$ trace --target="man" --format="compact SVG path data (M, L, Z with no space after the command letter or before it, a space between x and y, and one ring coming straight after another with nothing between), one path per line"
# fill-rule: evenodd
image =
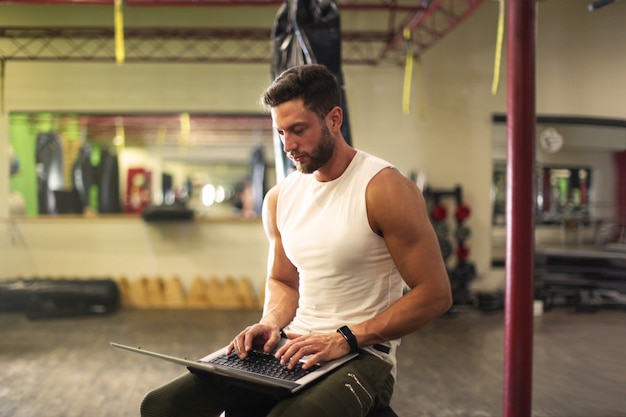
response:
M269 353L279 340L283 329L290 340L275 353L287 367L293 367L304 356L311 355L304 367L341 357L358 348L361 354L311 388L281 401L253 394L224 389L222 383L188 374L149 394L142 404L142 417L218 416L224 408L238 415L336 417L364 416L389 404L395 379L396 349L402 336L413 332L449 309L451 304L449 282L436 236L429 221L423 197L415 185L388 163L349 146L342 136L341 89L332 73L320 65L305 65L289 69L281 74L264 93L263 102L270 110L274 126L282 140L285 151L298 169L266 194L263 210L263 224L270 244L264 309L260 321L242 330L228 346L229 352L235 351L243 360L253 346L261 345ZM405 285L411 289L402 296Z

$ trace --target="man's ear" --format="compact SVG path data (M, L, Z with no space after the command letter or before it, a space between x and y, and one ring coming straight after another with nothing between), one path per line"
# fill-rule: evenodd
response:
M342 125L343 119L343 112L341 107L337 106L330 110L326 117L326 120L328 124L329 130L332 132L336 132L340 131Z

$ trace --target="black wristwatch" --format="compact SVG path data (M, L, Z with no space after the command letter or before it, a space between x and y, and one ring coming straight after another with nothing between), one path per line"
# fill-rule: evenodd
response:
M349 328L348 326L343 326L338 329L337 328L337 332L341 334L350 346L350 353L355 353L358 349L358 344L357 340L355 336Z

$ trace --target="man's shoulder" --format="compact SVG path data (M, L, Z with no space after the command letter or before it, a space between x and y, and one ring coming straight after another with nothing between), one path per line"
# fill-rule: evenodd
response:
M364 162L377 165L393 167L393 164L386 160L382 158L361 150L357 149L357 156Z
M272 200L275 202L282 198L279 196L289 194L289 192L300 187L299 180L305 176L298 171L293 171L280 181L272 187L270 189L266 194L266 199Z
M401 173L392 165L383 167L373 176L368 185L368 189L376 188L380 188L385 189L391 186L406 186L406 181L411 181Z
M397 197L401 199L403 198L405 192L412 194L419 192L417 185L406 176L399 171L395 166L389 164L387 165L381 165L381 169L372 177L368 184L367 191L369 197L376 197L388 199Z
M366 152L358 151L357 156L359 159L359 170L364 173L368 172L369 182L379 175L382 171L390 171L389 167L392 170L396 170L393 164L379 157L373 155Z

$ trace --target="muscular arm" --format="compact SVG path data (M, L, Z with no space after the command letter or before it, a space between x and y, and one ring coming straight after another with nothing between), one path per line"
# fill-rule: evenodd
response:
M276 208L279 189L277 185L269 191L265 199L263 207L263 224L269 243L268 261L267 265L268 269L267 274L265 302L261 323L279 329L287 325L295 315L299 297L298 288L298 271L286 256L282 245L281 236L276 224Z
M248 352L255 346L263 344L263 349L267 352L271 351L280 338L279 331L289 323L295 315L299 297L298 288L298 271L285 255L281 240L281 236L276 224L276 210L279 186L275 186L266 195L263 206L263 224L269 243L265 303L262 318L258 323L248 327L238 334L228 347L228 354L234 349L242 359L246 357Z
M372 229L383 237L402 277L411 290L386 310L373 318L357 325L350 326L360 346L367 346L387 340L398 338L415 331L450 308L452 301L449 281L437 239L429 219L424 199L419 189L407 178L394 169L384 169L371 180L366 195L369 221Z

